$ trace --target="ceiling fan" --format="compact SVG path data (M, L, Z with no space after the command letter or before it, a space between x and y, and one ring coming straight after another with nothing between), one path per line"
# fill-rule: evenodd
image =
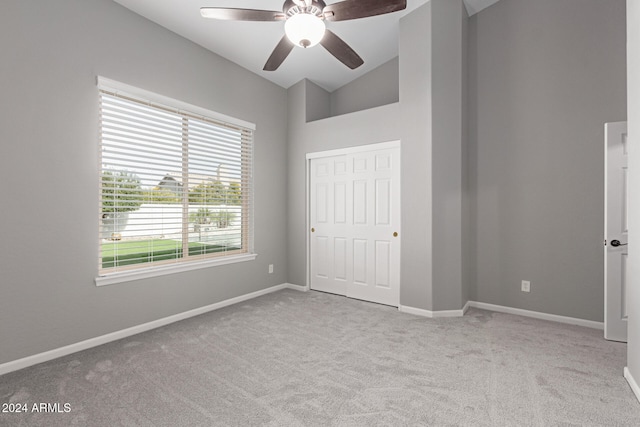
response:
M295 46L306 48L311 47L319 43L336 58L352 70L365 63L360 56L346 43L326 27L324 21L342 21L368 17L400 11L406 9L406 0L346 0L328 5L322 0L285 0L282 12L265 10L230 8L201 7L201 15L206 18L222 20L255 21L265 21L270 22L285 21L285 33L262 69L266 71L275 71L283 62Z

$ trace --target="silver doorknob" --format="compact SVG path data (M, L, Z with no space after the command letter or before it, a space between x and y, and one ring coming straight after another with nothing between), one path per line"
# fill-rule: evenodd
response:
M611 242L611 246L615 247L628 245L628 243L622 243L618 240L612 240Z

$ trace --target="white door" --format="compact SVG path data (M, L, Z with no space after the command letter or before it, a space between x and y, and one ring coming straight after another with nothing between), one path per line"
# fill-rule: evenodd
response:
M310 257L311 289L343 295L346 295L347 283L347 188L349 177L347 171L347 156L333 156L324 158L312 159L310 166L310 221L312 225L310 237Z
M625 121L605 124L605 324L604 333L606 339L627 342L627 317L626 298L628 250L628 231L627 227L628 211L627 127Z
M395 306L399 304L400 257L400 152L399 147L350 152L346 154L310 159L310 283L311 289L339 294L354 298Z

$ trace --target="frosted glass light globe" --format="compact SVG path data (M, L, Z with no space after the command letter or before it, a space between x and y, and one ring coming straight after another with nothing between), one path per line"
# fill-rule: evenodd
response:
M290 41L295 45L305 48L314 46L320 42L324 35L326 27L324 22L318 17L309 13L299 13L287 19L285 23L285 32Z

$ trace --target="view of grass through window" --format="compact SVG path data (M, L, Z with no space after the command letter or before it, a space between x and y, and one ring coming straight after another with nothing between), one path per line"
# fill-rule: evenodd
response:
M102 246L102 268L109 268L120 266L181 258L183 249L182 242L176 240L158 239L135 242L129 241L122 242L104 243ZM188 243L188 251L190 256L220 252L232 249L239 249L225 246L195 242Z

